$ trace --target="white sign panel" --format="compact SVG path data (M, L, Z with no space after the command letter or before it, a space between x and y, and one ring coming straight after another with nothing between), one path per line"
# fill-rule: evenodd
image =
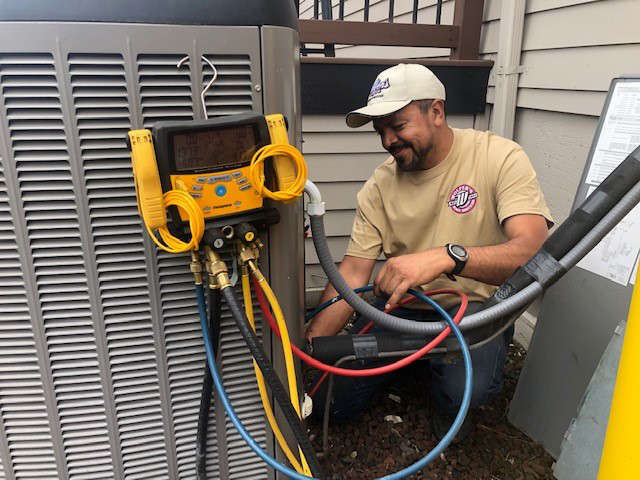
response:
M595 189L640 143L640 81L617 83L611 97L603 126L594 151L586 182L589 186L588 197ZM637 205L586 257L578 263L580 267L626 286L633 275L632 283L635 279L638 254L640 250L640 209Z

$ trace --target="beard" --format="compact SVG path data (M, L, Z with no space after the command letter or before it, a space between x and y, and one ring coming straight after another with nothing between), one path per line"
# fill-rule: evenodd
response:
M424 161L429 153L432 149L432 144L427 145L424 149L419 150L410 144L402 144L398 145L395 145L388 150L394 158L397 166L401 170L407 172L416 171L425 169L423 165Z

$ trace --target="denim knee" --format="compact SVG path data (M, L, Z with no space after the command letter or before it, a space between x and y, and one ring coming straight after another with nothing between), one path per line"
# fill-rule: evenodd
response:
M503 370L506 357L506 339L504 335L500 335L486 345L471 351L472 365L473 369L471 407L477 407L485 404L502 390L503 382ZM437 409L445 413L455 413L462 402L464 391L465 371L464 360L457 356L453 359L441 358L430 360L430 364L432 379L430 390L431 395Z

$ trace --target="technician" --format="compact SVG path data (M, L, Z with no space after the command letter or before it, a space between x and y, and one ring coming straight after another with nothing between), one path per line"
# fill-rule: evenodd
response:
M382 310L398 303L409 288L419 286L424 289L454 288L464 291L470 298L468 313L474 312L518 266L523 265L545 241L553 221L528 157L518 144L489 132L452 128L445 121L445 87L427 67L415 64L400 64L382 71L373 83L366 106L348 114L345 121L349 127L358 128L371 121L390 157L376 168L357 196L357 209L350 240L339 270L352 289L369 283L379 255L383 252L387 260L375 277L376 306ZM448 430L462 399L464 380L463 361L444 357L429 360L430 375L429 392L435 410L432 425L436 436L441 437ZM502 388L506 348L513 335L513 328L472 353L474 371L472 407L483 405ZM384 377L336 377L331 414L336 421L355 419L370 403L374 393L388 379ZM338 302L317 315L307 327L306 337L336 335L354 314L347 302ZM411 308L400 308L393 314L416 320L441 320L433 312L417 304ZM436 299L453 314L457 310L456 297ZM330 283L323 292L321 303L337 295ZM350 330L357 331L368 322L356 317ZM466 421L458 437L470 432L471 423Z

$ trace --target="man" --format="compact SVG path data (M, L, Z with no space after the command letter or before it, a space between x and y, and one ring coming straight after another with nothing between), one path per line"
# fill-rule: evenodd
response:
M490 133L449 127L445 115L445 87L430 70L421 65L400 64L381 72L373 84L366 106L347 115L347 125L355 129L371 121L384 147L392 156L378 167L358 194L358 204L350 241L339 270L352 288L368 284L377 259L382 251L388 259L375 277L375 291L377 308L388 308L397 304L409 288L419 286L425 289L452 288L465 291L471 302L467 312L477 311L481 302L534 254L546 239L552 220L528 157L518 144ZM430 359L431 376L430 394L437 413L433 424L436 435L441 436L446 432L461 402L465 369L461 360ZM513 333L512 329L472 353L474 368L472 407L484 404L502 388L502 371L508 345ZM342 378L336 383L332 414L338 421L353 418L366 407L376 389L385 379L368 377L364 378ZM336 335L354 312L345 302L338 302L318 315L307 328L306 337ZM413 307L396 310L398 316L420 320L436 320L435 313L418 304ZM443 307L455 313L458 298L452 296L438 299ZM322 303L337 293L329 284L321 298ZM359 319L352 330L357 330L367 321Z

